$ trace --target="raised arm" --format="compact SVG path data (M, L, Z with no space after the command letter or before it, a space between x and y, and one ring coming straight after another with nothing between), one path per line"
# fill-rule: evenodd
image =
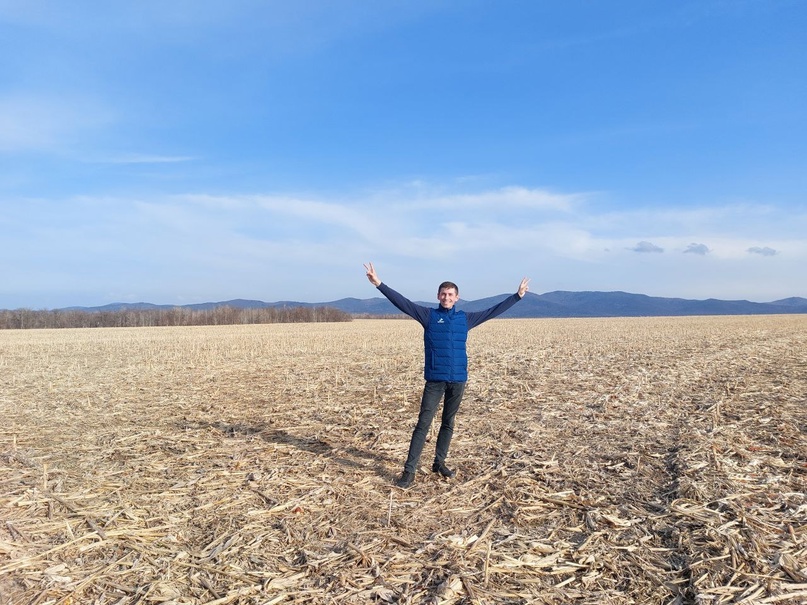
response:
M407 315L418 321L425 328L428 324L430 312L429 308L418 305L408 299L382 282L378 276L372 263L368 263L364 265L368 279L394 306Z
M529 277L522 279L517 292L511 295L496 305L483 311L467 312L467 324L469 329L473 328L484 322L499 316L521 300L528 290Z

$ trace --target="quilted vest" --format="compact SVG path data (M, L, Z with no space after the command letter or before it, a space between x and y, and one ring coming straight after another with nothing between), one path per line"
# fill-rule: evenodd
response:
M431 309L429 323L424 332L425 361L424 376L427 381L454 382L467 382L467 358L466 345L468 330L465 312L453 309L448 310L441 308Z

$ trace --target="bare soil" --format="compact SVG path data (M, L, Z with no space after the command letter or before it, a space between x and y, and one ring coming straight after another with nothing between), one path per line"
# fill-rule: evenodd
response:
M410 320L358 320L349 323L167 328L2 331L0 346L0 604L270 604L274 603L553 604L804 604L807 595L807 316L780 316L549 320L493 320L470 335L471 374L448 461L458 477L447 481L430 472L436 430L426 446L415 483L408 491L392 487L406 454L422 387L422 331Z

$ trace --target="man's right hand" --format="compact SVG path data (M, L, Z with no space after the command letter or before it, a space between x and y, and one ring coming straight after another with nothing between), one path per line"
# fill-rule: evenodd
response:
M364 264L364 266L368 280L376 287L380 285L381 281L377 275L372 262Z

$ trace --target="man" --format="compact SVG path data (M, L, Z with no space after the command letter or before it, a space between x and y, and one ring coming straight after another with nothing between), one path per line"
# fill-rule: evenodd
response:
M443 282L438 289L439 308L429 308L415 304L382 282L375 271L373 263L364 265L369 281L400 310L419 322L424 327L424 377L426 381L423 392L418 420L411 439L408 455L402 475L396 482L397 486L406 489L414 482L418 462L430 427L440 401L444 399L442 415L432 471L446 478L454 478L455 472L447 467L445 463L453 433L454 420L462 399L467 379L467 362L466 343L468 330L505 312L523 297L528 290L528 277L522 280L516 293L487 310L467 313L454 308L459 298L458 286L451 282Z

